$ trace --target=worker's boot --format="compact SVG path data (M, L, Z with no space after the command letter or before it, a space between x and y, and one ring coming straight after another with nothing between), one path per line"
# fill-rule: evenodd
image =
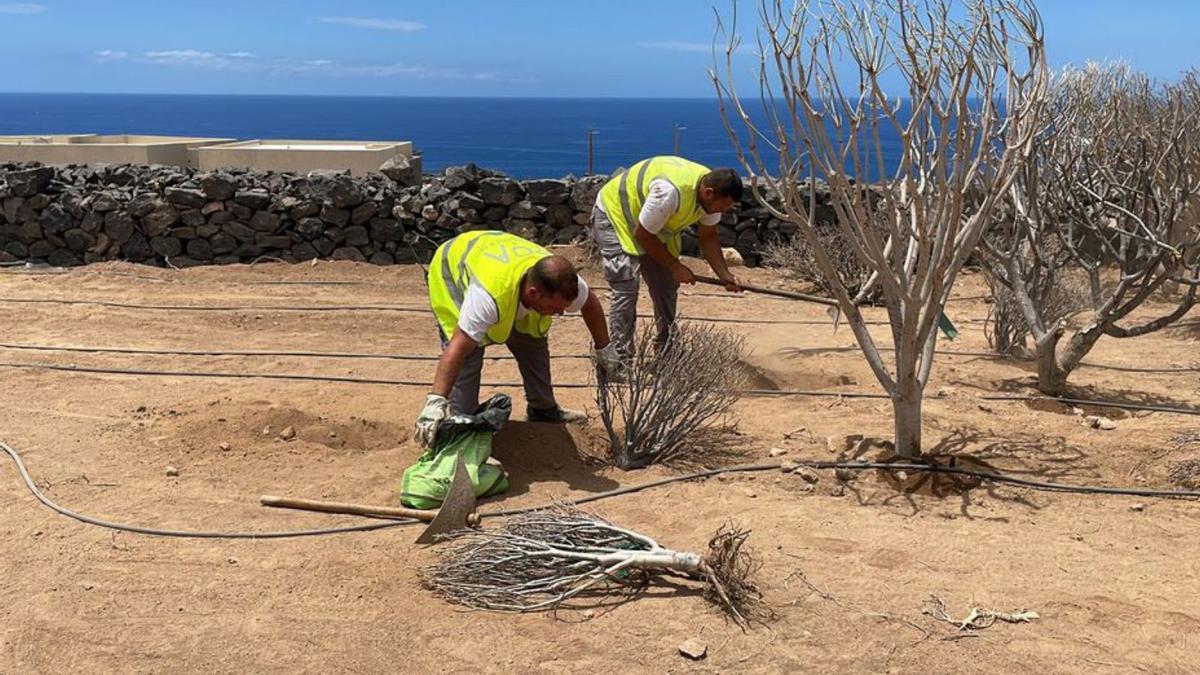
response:
M531 422L543 422L560 424L573 423L586 423L589 419L586 413L557 406L552 408L540 409L531 406L527 408L527 420Z

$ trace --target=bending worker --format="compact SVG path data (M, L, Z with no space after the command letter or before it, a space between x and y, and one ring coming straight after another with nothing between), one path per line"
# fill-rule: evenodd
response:
M628 355L635 327L639 283L638 276L644 277L653 304L657 330L656 342L660 347L666 342L675 319L679 284L695 284L695 276L680 260L682 231L694 224L699 224L698 236L702 253L715 273L731 291L740 290L737 280L729 271L722 254L717 228L722 213L735 205L741 198L743 190L741 179L734 170L727 168L711 170L700 164L675 156L659 156L640 161L606 183L600 191L591 215L593 236L603 258L604 275L612 290L609 318L609 330L622 355Z
M580 311L593 340L598 367L604 370L617 363L617 353L610 343L602 305L570 261L516 235L494 231L466 232L440 245L430 264L428 282L431 304L437 319L443 350L437 366L432 390L416 423L415 438L425 447L431 444L440 422L450 414L475 412L479 404L479 389L485 347L504 343L516 359L522 377L528 405L528 420L561 423L587 420L583 413L564 409L557 404L552 387L547 335L554 315Z

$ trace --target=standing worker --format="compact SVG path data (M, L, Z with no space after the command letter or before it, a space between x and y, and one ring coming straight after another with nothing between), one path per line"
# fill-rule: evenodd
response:
M593 340L597 365L603 372L617 365L618 357L608 335L603 308L570 261L516 235L494 231L466 232L440 245L430 264L428 282L431 304L437 319L443 350L436 369L432 390L416 423L415 438L426 448L432 443L439 423L451 413L473 414L478 407L484 348L492 344L505 344L516 359L522 377L528 405L527 418L531 421L563 423L587 420L585 414L559 407L552 388L547 335L554 315L580 311Z
M717 228L722 213L740 201L743 191L741 179L732 168L712 169L676 156L659 156L640 161L605 184L600 191L591 215L593 236L603 258L604 275L612 290L609 318L609 331L623 357L628 355L634 335L640 275L645 279L654 308L657 329L656 342L660 347L666 342L675 319L679 284L695 284L695 276L680 260L682 231L698 222L698 237L704 258L730 291L740 291L737 279L729 271L722 253Z

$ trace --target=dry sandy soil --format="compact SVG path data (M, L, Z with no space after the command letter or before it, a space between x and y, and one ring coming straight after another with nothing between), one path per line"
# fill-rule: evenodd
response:
M1199 503L1067 494L909 477L905 483L867 472L843 485L828 471L812 489L800 477L771 472L672 485L597 503L597 512L679 549L700 550L718 526L732 519L754 528L750 542L763 562L759 580L778 619L744 633L687 587L652 588L636 599L594 612L518 615L465 612L423 591L415 573L434 553L413 545L414 528L288 540L174 539L119 533L60 517L33 500L7 458L0 458L0 672L395 672L1031 672L1189 673L1200 669ZM402 470L419 454L408 433L425 388L284 380L108 375L0 367L0 439L17 448L49 498L86 514L156 527L216 530L272 530L359 524L353 517L267 510L256 504L261 493L386 504L396 501ZM3 343L65 346L434 354L437 348L428 314L388 311L155 310L85 304L15 303L16 299L97 300L138 304L232 306L425 305L418 268L322 263L169 270L110 263L58 274L5 271L0 276ZM980 401L988 393L1029 391L1029 366L1017 362L947 353L938 357L925 414L929 451L1019 475L1066 482L1178 488L1200 446L1172 440L1200 428L1196 416L1108 411L1116 430L1092 430L1068 407L1055 403ZM880 391L845 327L834 335L821 307L694 289L680 301L687 315L746 319L724 325L747 335L763 385L836 391ZM682 472L662 466L629 474L604 465L599 421L579 430L514 421L495 438L495 454L513 475L513 488L495 504L525 507ZM770 447L787 448L786 458L833 459L845 434L891 435L887 401L783 396L744 398L738 405L739 451L708 462L765 461ZM30 351L5 347L0 362L205 372L269 372L429 380L432 363L381 359L154 355ZM1088 367L1073 376L1079 395L1200 408L1196 371L1143 373ZM1194 314L1186 325L1134 341L1103 340L1090 360L1108 366L1195 367L1200 330ZM921 612L934 594L959 618L971 607L1037 611L1041 619L966 634ZM965 276L949 311L963 333L946 351L983 350L984 289L979 276ZM588 344L581 320L560 320L552 340L556 354L581 354ZM560 360L554 374L561 384L588 381L584 361ZM705 661L685 661L676 647L691 637L708 644ZM595 410L589 389L562 389L562 403ZM488 363L484 380L513 381L512 362ZM783 283L769 270L747 270L744 277L762 284Z

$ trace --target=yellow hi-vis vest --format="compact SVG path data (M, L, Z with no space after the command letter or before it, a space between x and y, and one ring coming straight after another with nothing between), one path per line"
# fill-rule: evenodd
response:
M674 257L679 258L681 251L681 232L706 214L696 199L699 180L711 170L703 165L675 156L657 156L636 163L623 173L613 178L603 186L598 195L623 250L630 255L643 255L643 251L636 241L633 234L638 224L638 217L649 190L650 183L656 179L666 179L678 190L679 198L678 208L657 235Z
M458 324L461 307L470 282L474 280L484 288L495 302L499 311L499 321L486 331L483 345L505 343L513 330L536 337L544 337L550 329L552 318L530 310L518 320L521 282L527 272L539 260L552 255L545 248L512 234L495 231L475 231L465 233L445 242L436 250L428 272L428 282L431 306L445 337L449 340Z

